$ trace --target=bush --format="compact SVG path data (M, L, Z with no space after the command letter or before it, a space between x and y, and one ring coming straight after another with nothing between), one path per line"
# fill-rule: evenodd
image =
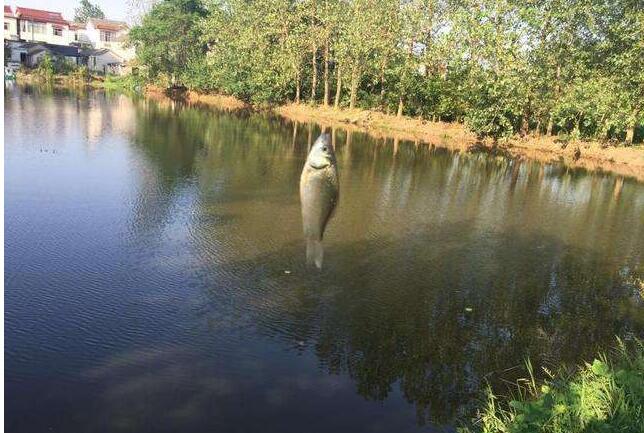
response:
M476 432L487 433L498 432L521 433L545 432L552 433L573 433L610 432L639 433L644 432L644 344L640 341L636 341L634 347L629 350L624 343L618 340L618 346L611 361L606 355L601 355L591 363L586 363L578 372L571 376L563 374L551 375L551 379L538 386L535 380L530 363L527 362L529 378L519 383L518 392L509 402L505 403L488 389L485 405L474 423L473 427L461 429L461 432Z
M77 67L73 69L69 75L71 80L76 83L87 83L90 79L90 75L87 66L82 65Z
M108 75L106 76L104 81L103 86L106 90L116 90L123 91L131 93L139 93L143 90L145 85L144 80L140 75L129 74L129 75L120 76Z
M54 66L54 62L51 56L47 52L38 65L35 72L36 76L40 79L47 81L52 81L55 71Z

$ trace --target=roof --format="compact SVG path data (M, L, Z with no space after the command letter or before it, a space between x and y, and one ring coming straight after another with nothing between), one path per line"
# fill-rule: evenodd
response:
M110 50L106 48L101 49L97 49L90 48L86 49L81 49L80 51L81 55L90 56L99 56L108 52L110 52Z
M82 29L86 29L86 23L74 22L69 22L69 25L70 29L75 30Z
M32 21L40 22L53 23L63 25L68 25L68 22L65 20L60 12L55 12L35 9L20 7L16 7L16 16L22 19L26 19Z
M22 50L28 50L38 45L40 45L40 43L33 42L15 41L8 40L7 42L10 44L11 49Z
M92 23L95 28L102 30L116 31L127 30L129 26L125 22L121 21L110 20L104 19L90 18L88 21Z
M83 56L100 56L105 54L109 54L117 58L122 60L122 57L115 53L109 49L105 48L99 49L95 49L92 48L88 49L84 49L80 50L80 55Z
M13 17L14 15L12 10L10 6L6 5L4 5L4 16L7 17Z
M29 54L34 54L43 51L48 51L56 55L68 57L83 57L78 47L72 46L61 45L41 43L34 46L32 52Z

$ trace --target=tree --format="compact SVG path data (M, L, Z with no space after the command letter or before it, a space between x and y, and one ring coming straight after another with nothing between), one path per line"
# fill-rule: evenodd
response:
M99 6L91 3L87 0L80 0L79 6L75 10L74 21L83 23L87 22L89 18L93 18L104 19L105 15Z
M250 102L275 104L306 99L338 107L347 101L350 108L360 107L441 120L463 122L480 137L498 138L527 133L565 134L581 138L619 139L628 143L639 141L644 120L644 74L640 59L644 58L644 11L637 0L416 0L205 0L156 0L128 0L143 11L153 5L130 34L140 62L151 80L164 77L195 89L228 93Z
M132 28L129 34L129 40L135 47L138 59L147 69L148 77L155 79L162 75L166 75L174 85L180 84L190 66L202 61L205 54L206 48L202 40L201 28L198 24L205 15L205 10L198 0L165 0L153 6L151 10L143 19L141 24Z

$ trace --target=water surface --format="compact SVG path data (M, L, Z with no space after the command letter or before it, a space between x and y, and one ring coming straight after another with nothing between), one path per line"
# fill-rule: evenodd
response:
M296 124L259 114L226 114L102 93L76 93L7 87L5 102L5 357L6 431L114 432L207 431L246 432L415 432L452 431L456 418L468 414L487 381L502 390L504 381L522 375L523 359L530 357L534 365L574 364L615 343L615 334L627 340L644 334L644 314L635 279L642 277L641 262L644 243L644 186L628 179L476 153L457 153L427 145L334 130L341 184L340 205L327 231L323 272L306 269L298 193L299 176L310 143L321 130L314 125Z

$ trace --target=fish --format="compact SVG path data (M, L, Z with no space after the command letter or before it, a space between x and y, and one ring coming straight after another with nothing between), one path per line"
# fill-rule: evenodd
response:
M304 236L306 243L306 254L307 264L315 265L318 269L322 269L323 256L324 252L322 243L325 230L334 213L339 200L339 180L335 152L329 134L323 133L316 140L310 150L303 168L300 179L300 197Z

